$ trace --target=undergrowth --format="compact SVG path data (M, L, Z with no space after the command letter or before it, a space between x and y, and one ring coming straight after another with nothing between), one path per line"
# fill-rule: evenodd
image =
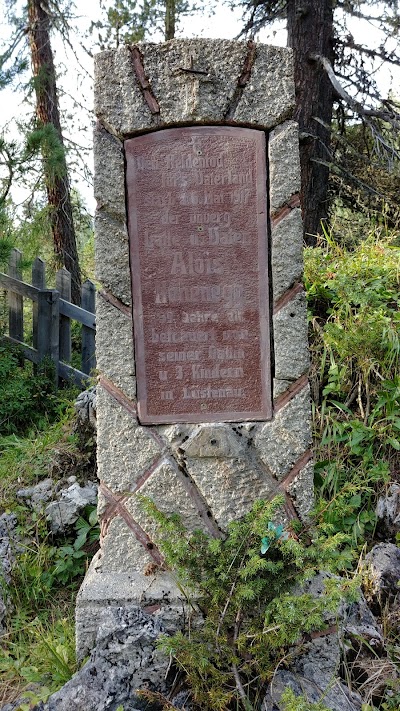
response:
M166 517L147 502L162 531L160 546L192 608L204 616L204 624L163 640L163 647L182 671L199 709L218 711L259 708L266 688L277 668L284 668L300 650L306 634L323 629L327 609L335 611L340 595L354 595L354 583L350 582L357 560L377 539L376 500L391 480L400 481L400 338L399 253L392 236L375 230L358 246L327 232L319 247L305 251L305 282L308 300L312 362L311 379L316 459L316 503L312 526L307 529L278 525L279 500L257 503L245 519L231 524L225 540L207 538L202 532L187 533L176 516ZM1 508L18 512L23 549L13 573L14 616L9 621L1 667L0 701L11 698L10 685L18 692L29 683L40 684L43 690L30 692L44 697L67 680L75 668L72 617L75 592L85 566L90 540L97 535L95 520L88 511L69 540L52 542L43 519L12 503L15 490L44 479L53 465L66 470L79 464L78 443L71 429L71 412L61 394L55 395L44 381L20 372L18 356L6 350L0 352L0 477L2 481ZM343 574L342 582L328 581L325 594L319 601L301 589L301 582L323 567ZM400 642L395 623L382 611L388 650L394 664L400 663ZM325 711L323 700L313 705L287 690L282 700L284 711ZM377 707L383 711L400 709L400 695L388 682L375 706L365 706L366 711Z
M200 611L204 621L189 627L189 631L162 638L161 648L173 657L190 687L196 707L205 711L223 711L236 708L248 711L260 708L267 687L279 664L284 666L302 649L308 633L325 629L327 613L335 613L341 598L355 598L355 582L335 577L326 580L325 593L317 598L301 587L321 569L335 571L342 566L340 558L332 555L341 549L347 537L341 533L327 537L309 529L301 531L275 524L276 517L282 514L283 498L277 497L271 502L257 501L250 512L241 521L230 522L225 539L213 539L199 531L189 534L177 516L165 516L149 500L142 503L158 525L157 541L165 557L167 567L172 570L179 586L194 609Z

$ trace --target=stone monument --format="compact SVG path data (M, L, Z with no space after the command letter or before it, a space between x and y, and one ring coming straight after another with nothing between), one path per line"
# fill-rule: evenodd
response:
M98 120L95 137L96 253L97 277L102 286L97 302L97 358L99 377L97 400L99 493L101 549L92 562L77 600L77 647L81 658L91 646L105 607L138 605L162 618L167 627L176 625L184 602L167 572L162 569L163 558L154 540L155 524L145 515L137 493L151 498L162 512L178 512L188 529L200 528L213 536L221 536L229 521L246 513L256 499L283 493L287 518L307 518L313 498L306 306L302 280L302 225L298 193L300 185L297 126L292 120L294 92L291 50L247 42L197 39L134 46L101 53L96 59L95 109Z

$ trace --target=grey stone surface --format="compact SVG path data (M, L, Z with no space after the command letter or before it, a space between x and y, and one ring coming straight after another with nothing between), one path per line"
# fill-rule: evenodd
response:
M286 48L275 47L258 43L256 51L256 59L251 72L250 80L244 90L234 115L234 120L239 123L249 124L267 129L272 128L286 119L292 114L294 107L294 85L292 59L292 52Z
M382 603L387 599L399 593L400 571L400 549L395 545L391 543L381 543L374 546L372 550L368 553L363 564L363 569L368 580L367 588L369 592L378 602Z
M204 519L185 487L185 481L177 466L172 466L166 457L140 487L138 493L154 502L159 510L166 514L178 513L181 517L183 523L187 529L192 531L196 529L208 530ZM159 538L158 527L156 523L145 514L139 498L135 495L127 500L126 507L133 517L155 542Z
M122 607L128 607L132 605L141 605L144 609L151 608L155 617L160 618L167 632L172 633L182 626L188 612L186 596L178 587L167 571L162 571L155 575L148 575L138 572L122 573L118 571L109 572L105 571L99 572L99 559L101 554L100 550L94 557L78 594L76 612L76 643L78 660L82 660L90 650L95 642L97 631L106 609L111 605Z
M240 518L250 510L255 500L261 498L268 498L274 491L274 482L271 476L266 472L257 467L254 462L247 458L221 459L208 457L202 458L186 457L186 466L188 471L204 498L208 503L214 518L220 527L225 529L230 521Z
M109 303L99 294L97 299L96 310L97 329L96 336L97 369L134 401L136 397L136 386L134 352L132 319Z
M123 144L100 125L97 125L94 132L94 196L97 202L97 209L105 212L118 221L123 223L126 219L125 194L125 174Z
M86 424L88 423L95 428L96 426L96 386L92 386L92 387L80 393L74 403L75 410L78 420Z
M283 705L281 701L282 694L286 689L290 689L294 692L295 696L305 696L310 703L322 702L327 708L333 711L361 711L362 705L360 697L356 694L349 692L347 688L334 676L330 675L328 680L324 676L320 677L317 667L313 676L317 678L318 684L314 680L293 672L285 670L278 670L274 675L272 682L261 707L262 711L283 711ZM326 681L328 681L328 686L326 686Z
M391 536L395 536L400 530L400 485L397 483L392 483L388 488L387 492L382 496L378 500L376 508L376 515L384 532Z
M11 581L11 572L17 555L20 549L17 530L17 516L13 513L3 513L0 517L0 634L6 631L6 625L5 623L10 602L8 598L7 587Z
M304 452L310 447L312 442L311 433L311 414L309 390L308 384L304 389L276 413L274 420L258 426L254 437L254 445L261 460L266 464L277 479L282 479L292 468ZM308 471L303 476L310 476Z
M126 492L131 491L139 477L161 452L159 447L154 440L148 433L147 429L138 425L136 419L108 394L103 388L99 386L97 397L97 436L100 443L97 454L98 466L98 477L112 490L118 492Z
M127 608L113 606L104 610L96 639L96 645L85 665L57 692L49 697L47 703L34 708L46 711L115 711L121 704L126 711L152 710L147 701L139 698L135 692L139 689L148 688L162 692L166 690L165 677L169 661L156 647L157 639L164 630L160 621L134 605Z
M65 532L68 528L74 524L85 507L89 505L95 505L97 502L97 484L93 482L88 482L85 486L81 486L77 483L74 483L66 489L62 489L57 496L57 500L50 503L45 507L45 511L46 517L50 524L51 531L55 534L59 534Z
M198 426L186 442L182 443L180 447L188 457L228 457L226 458L238 457L242 452L243 446L237 436L229 425L221 423L216 424L204 424Z
M191 122L208 123L222 122L232 102L248 51L247 43L216 39L212 40L198 38L187 40L172 40L163 44L140 43L138 47L143 57L144 71L160 109L159 119L154 117L145 102L133 69L132 55L128 47L100 53L95 59L95 112L100 121L109 132L119 137L127 136L137 131L179 123ZM249 81L243 92L231 122L268 129L286 119L292 112L294 105L294 85L292 73L292 55L289 49L257 44L256 57ZM191 74L180 69L192 67L205 74Z
M309 461L300 471L290 484L287 489L299 517L302 521L306 521L309 514L314 504L314 497L313 493L314 483L314 466L312 461Z
M116 516L109 524L106 535L102 544L100 554L96 560L95 569L98 573L105 573L116 572L125 573L135 571L143 573L148 565L152 563L153 559L141 543L138 542L133 532L126 523L120 516Z
M273 397L274 401L276 399L285 392L287 391L292 384L292 381L288 380L282 380L275 378L273 380Z
M308 370L310 362L307 335L307 311L304 293L300 293L273 316L273 324L275 359L275 378L285 380L296 380Z
M131 52L126 45L117 50L108 50L96 55L94 66L95 71L94 82L94 89L95 97L94 108L96 116L109 132L121 138L130 131L155 125L155 122L148 107L143 99L139 84L134 73Z
M128 235L126 225L116 220L102 211L98 211L95 216L95 240L96 277L106 289L111 291L120 301L127 305L131 305L131 281L129 268ZM109 258L112 250L112 259Z
M222 121L236 90L238 79L242 71L247 53L247 43L216 39L212 40L198 38L186 40L175 40L157 45L141 44L140 48L143 54L145 71L160 106L161 125L179 122L193 122L210 123ZM180 67L196 69L206 74L193 74L181 71Z
M298 125L293 121L286 121L275 129L269 134L268 145L270 180L270 210L272 214L279 208L285 205L291 196L300 191L301 184L299 150Z
M301 280L303 272L303 226L300 208L295 208L275 225L271 227L271 255L273 298L274 304L295 283Z
M47 478L33 486L21 489L16 492L16 496L20 499L25 499L34 510L39 511L43 510L45 504L53 498L55 493L55 483L52 478Z

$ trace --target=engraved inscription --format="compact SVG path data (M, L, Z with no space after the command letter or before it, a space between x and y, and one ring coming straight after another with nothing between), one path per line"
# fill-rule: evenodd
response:
M265 140L263 133L255 130L224 127L197 127L163 130L126 141L127 183L136 358L137 366L139 419L144 423L195 422L264 419L271 417L271 376L269 366L269 313L268 309Z

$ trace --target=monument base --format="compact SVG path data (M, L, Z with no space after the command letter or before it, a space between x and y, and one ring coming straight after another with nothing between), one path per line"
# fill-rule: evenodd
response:
M106 573L98 570L98 560L101 554L100 550L93 559L78 594L76 604L76 641L77 659L80 663L90 652L94 647L98 630L104 614L110 607L126 608L131 607L138 607L160 619L166 633L172 634L176 631L185 627L189 614L194 613L183 593L176 585L169 572L159 572L155 575L149 576L136 572L128 573Z

